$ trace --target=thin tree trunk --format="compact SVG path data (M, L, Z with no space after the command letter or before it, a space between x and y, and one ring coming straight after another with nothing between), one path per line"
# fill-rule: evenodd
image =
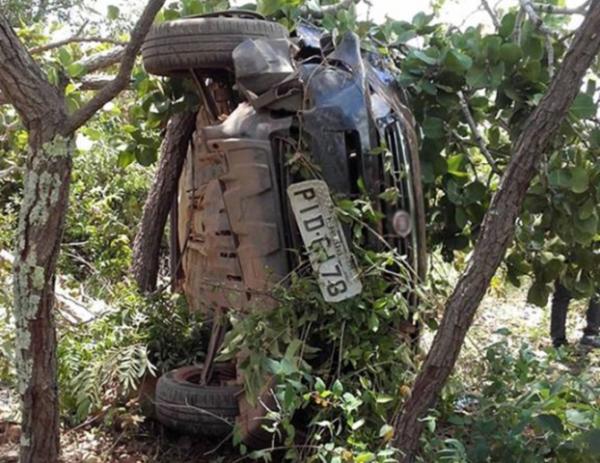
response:
M134 241L132 269L140 290L145 293L155 291L158 273L160 247L166 222L174 199L177 193L178 182L186 156L189 142L195 127L195 114L190 112L174 114L169 122L164 141L161 148L161 155L155 178L145 203L139 228Z
M67 209L73 146L72 140L56 136L53 141L39 146L35 143L31 144L18 227L18 238L14 266L14 306L16 325L16 358L18 387L23 403L21 454L21 462L57 462L59 451L59 407L57 386L56 351L56 339L52 309L54 300L54 273Z
M405 461L413 461L419 446L419 440L424 424L421 419L434 404L453 369L460 352L467 331L471 325L477 309L513 237L515 224L530 182L536 174L539 161L551 142L553 135L557 132L581 86L582 79L600 50L600 2L594 0L566 55L559 71L553 80L547 93L527 121L516 143L513 155L484 220L481 234L469 263L447 303L444 315L426 359L417 377L411 393L395 426L396 435L395 442L405 454Z
M71 167L71 140L57 136L59 123L67 117L64 100L56 88L49 84L38 67L19 42L5 18L0 15L0 88L19 113L29 133L29 152L27 158L23 197L19 217L14 265L14 314L16 325L16 339L15 354L18 388L22 401L22 419L21 462L57 462L59 446L58 401L56 386L56 338L52 314L53 296L53 279L68 198L68 183Z
M128 84L130 73L144 37L165 0L150 0L131 33L131 39L125 50L117 77L72 115L68 115L64 98L59 89L50 84L40 68L19 40L5 17L0 12L0 93L18 112L28 132L29 145L22 203L20 209L14 266L14 313L16 325L15 357L19 392L22 400L22 431L20 457L21 463L54 463L58 461L60 438L56 358L56 332L53 319L54 287L56 266L67 208L75 131Z

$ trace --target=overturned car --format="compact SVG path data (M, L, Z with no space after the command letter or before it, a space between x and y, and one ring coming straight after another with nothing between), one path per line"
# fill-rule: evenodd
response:
M264 415L268 396L252 407L242 389L243 380L234 365L213 363L226 331L223 315L229 311L277 310L277 301L269 295L307 255L325 301L335 304L361 292L361 280L354 266L346 227L341 226L334 209L334 198L355 198L367 194L381 218L363 244L375 250L387 245L398 250L413 271L415 282L424 275L426 263L424 210L414 121L388 62L377 54L362 51L358 36L349 32L337 42L321 29L307 23L298 25L291 38L285 28L250 12L233 11L166 22L153 27L142 48L145 69L156 75L186 77L193 82L201 100L196 129L179 183L179 196L176 209L177 229L174 261L180 262L182 288L192 310L204 311L215 316L205 364L171 371L159 379L156 395L157 418L165 425L188 432L218 435L228 431L222 420L238 420L244 439L252 446L264 441L258 418ZM398 193L393 205L380 196L391 187ZM413 307L417 302L415 295L407 294Z

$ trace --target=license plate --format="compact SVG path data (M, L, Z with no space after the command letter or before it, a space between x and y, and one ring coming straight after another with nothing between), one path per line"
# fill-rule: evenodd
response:
M352 297L361 293L362 286L340 223L335 214L334 207L327 184L319 180L309 180L290 185L287 191L291 206L310 260L313 269L317 275L320 288L325 301L330 302L339 302Z

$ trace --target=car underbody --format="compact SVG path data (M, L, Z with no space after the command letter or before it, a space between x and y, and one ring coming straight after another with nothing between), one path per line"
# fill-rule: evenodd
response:
M331 34L308 23L301 23L289 38L273 25L263 34L266 22L252 14L229 13L219 16L190 19L157 31L144 50L144 62L151 73L187 75L193 82L201 100L196 129L179 183L177 247L175 259L181 262L181 286L191 309L214 315L213 330L199 384L211 385L213 362L227 329L224 315L233 310L241 314L278 308L272 292L284 283L289 272L315 273L326 301L344 300L360 290L360 283L352 265L350 228L336 220L335 200L367 197L381 218L360 244L372 250L394 249L412 271L414 286L426 271L424 208L415 126L401 89L396 84L393 65L383 56L362 50L358 35L346 32L336 44ZM253 406L241 393L238 420L246 440L256 447L266 440L258 419L265 414L273 378L266 378L261 404ZM224 41L231 50L216 58L203 51L202 60L194 62L187 44L192 42L194 27L211 28L217 20ZM414 310L418 301L413 291L405 294ZM236 21L238 29L254 31L246 38L231 28ZM395 191L395 201L381 199L390 188ZM239 372L229 380L242 385L243 379ZM328 257L317 257L316 246Z

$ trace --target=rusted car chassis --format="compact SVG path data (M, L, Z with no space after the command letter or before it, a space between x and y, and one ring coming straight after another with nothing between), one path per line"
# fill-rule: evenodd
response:
M182 287L191 309L214 314L213 331L204 366L176 370L160 378L157 391L157 415L165 425L193 433L222 434L224 428L211 415L227 420L237 419L247 443L256 446L267 439L259 424L269 402L268 379L260 406L250 407L241 387L242 379L233 366L212 364L226 329L223 315L230 311L278 310L272 291L306 257L299 251L307 249L326 301L342 300L361 290L350 261L345 261L348 230L340 227L331 211L331 197L357 198L366 192L382 218L362 244L372 249L396 248L413 270L415 282L424 275L426 264L424 210L414 121L395 79L393 66L379 55L362 51L358 36L347 32L336 45L330 34L308 23L298 25L291 38L283 27L247 12L229 12L159 24L151 31L143 48L144 65L150 73L192 79L202 100L197 125L180 180L178 207L177 262L181 261ZM316 242L331 253L330 270L324 273L309 251ZM392 186L398 189L398 200L393 207L379 196ZM413 308L418 302L413 294L406 294ZM209 409L210 414L199 413L197 409Z

